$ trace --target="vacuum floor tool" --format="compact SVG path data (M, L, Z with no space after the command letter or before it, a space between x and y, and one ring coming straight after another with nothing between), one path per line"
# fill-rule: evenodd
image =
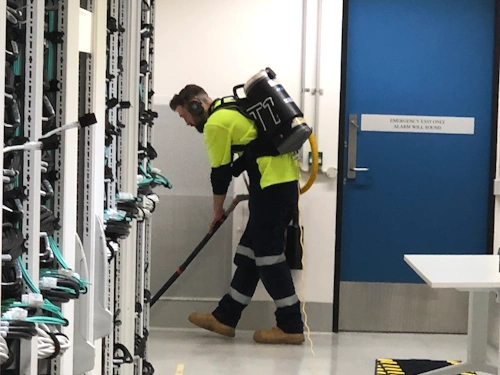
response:
M215 224L212 231L206 234L202 240L192 252L182 265L181 265L162 287L154 296L151 301L150 306L153 306L159 299L173 284L185 270L206 245L213 236L218 230L225 221L234 210L238 204L249 199L249 195L237 195L234 199L222 218Z

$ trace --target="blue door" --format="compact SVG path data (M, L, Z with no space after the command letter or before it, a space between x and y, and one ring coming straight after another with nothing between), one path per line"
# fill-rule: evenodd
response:
M488 242L491 144L493 127L492 114L497 112L492 99L497 87L494 83L495 0L349 0L347 36L347 65L345 77L345 114L343 175L340 211L341 219L340 260L340 283L366 283L409 284L423 283L404 261L404 254L484 254L488 252ZM340 304L349 303L349 294L343 293Z

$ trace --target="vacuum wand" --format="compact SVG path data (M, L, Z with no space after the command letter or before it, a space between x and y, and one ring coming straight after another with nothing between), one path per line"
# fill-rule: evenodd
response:
M223 216L214 226L211 232L207 233L200 243L196 247L185 261L167 281L151 300L150 306L153 306L159 299L171 286L185 270L194 259L201 251L229 216L234 210L238 204L249 199L249 195L237 195L233 200L230 206L225 212Z

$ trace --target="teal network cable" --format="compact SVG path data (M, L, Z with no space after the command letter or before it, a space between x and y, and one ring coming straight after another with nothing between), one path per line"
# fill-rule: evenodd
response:
M153 182L158 185L161 185L167 188L171 189L172 185L168 179L164 176L159 173L156 173L153 168L150 162L147 163L148 170L148 174L153 178Z
M48 238L50 246L52 250L55 257L63 269L71 271L70 267L66 263L57 243L53 237L49 236ZM77 281L80 287L80 293L85 294L87 291L87 286L91 283L81 278L77 274L73 272L71 276ZM60 274L59 270L49 269L40 270L41 275L49 277L60 278L64 278L65 276ZM63 291L69 292L75 294L73 290L68 288L60 287L58 286L57 288Z
M44 298L43 303L40 307L41 309L54 315L54 317L42 316L37 316L29 317L25 320L28 322L50 324L67 326L68 322L62 314L61 309ZM32 293L41 295L41 291L35 286L28 273L22 260L18 258L18 262L24 279ZM27 308L31 307L29 303L24 303L13 300L2 301L2 313L12 308ZM8 318L2 317L2 320L9 320Z

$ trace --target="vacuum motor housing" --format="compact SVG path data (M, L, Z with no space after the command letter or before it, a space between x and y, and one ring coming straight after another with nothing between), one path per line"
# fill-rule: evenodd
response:
M270 141L279 154L285 154L299 151L303 144L307 141L313 131L307 124L300 109L284 88L276 79L276 75L269 67L260 71L246 82L246 84L233 87L233 91L234 97L241 103L243 101L246 112L253 118L258 129L259 137L264 137ZM243 87L246 98L238 98L237 91Z

